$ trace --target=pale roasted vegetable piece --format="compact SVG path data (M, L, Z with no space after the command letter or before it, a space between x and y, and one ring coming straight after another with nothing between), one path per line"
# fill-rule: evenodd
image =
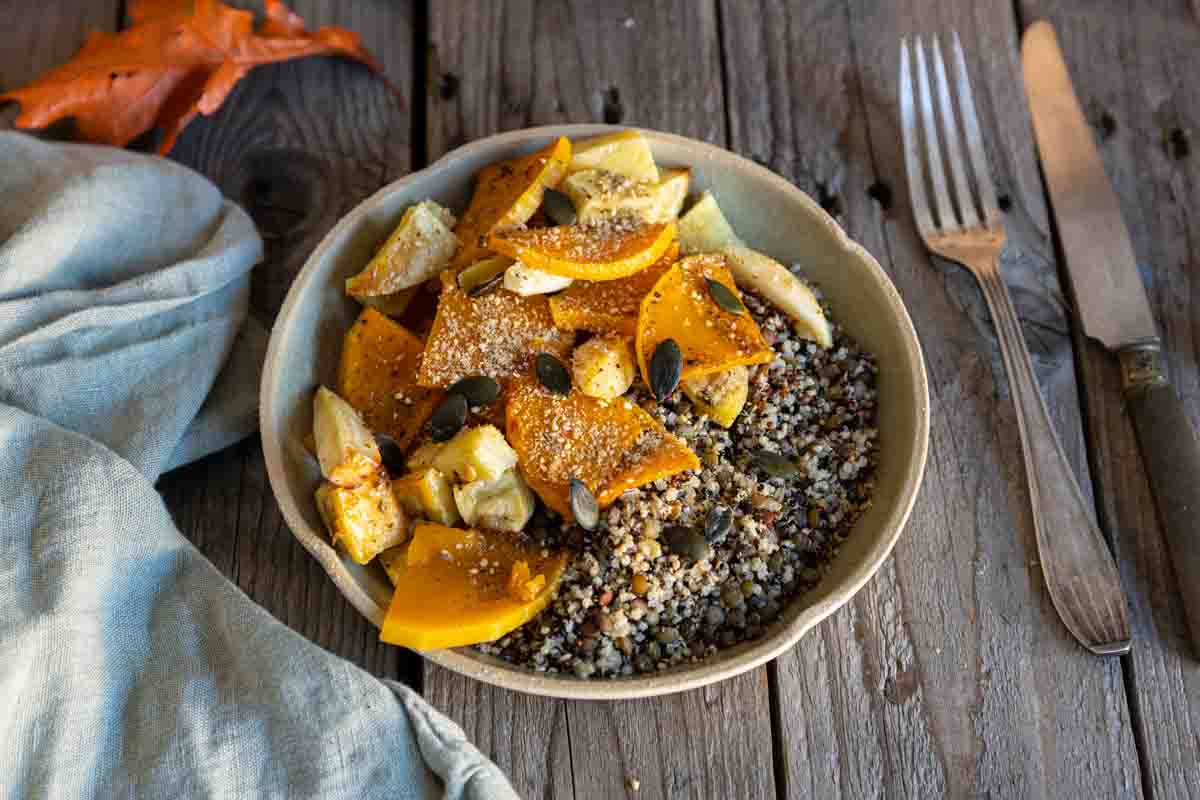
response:
M700 413L704 414L724 428L729 428L737 418L745 404L748 395L749 369L743 365L738 365L724 371L682 381L681 387Z
M517 464L517 454L509 445L504 436L493 424L463 429L447 442L434 460L434 466L447 475L452 475L463 483L479 480L495 480Z
M567 169L568 173L586 169L601 169L620 174L635 180L653 183L658 181L659 175L648 141L638 130L627 130L582 141L574 144L572 157Z
M337 394L321 385L314 396L313 407L313 432L318 460L324 477L332 483L344 487L353 487L368 479L381 467L381 455L373 435L354 408Z
M396 547L390 548L380 553L377 558L380 564L384 569L393 586L398 586L407 566L407 543Z
M579 220L586 221L619 211L635 213L649 223L659 223L673 221L678 217L689 188L690 171L685 168L663 170L659 181L655 183L636 181L615 173L602 170L583 170L568 176L560 186L574 204Z
M723 252L727 247L739 246L743 244L728 222L711 192L705 191L700 198L678 221L677 232L681 252L684 256L702 253Z
M505 270L503 281L504 288L521 296L529 296L541 294L549 294L560 291L573 283L574 279L548 273L530 267L518 261L514 263Z
M832 346L832 328L812 289L781 264L766 255L744 246L732 246L724 251L728 268L742 288L757 293L792 318L797 333L816 342L825 349Z
M353 488L345 488L324 482L316 491L317 506L335 545L342 548L356 563L366 564L382 551L402 544L407 537L407 521L403 511L393 495L391 484L382 467L372 477Z
M477 480L454 488L453 492L458 511L467 525L491 529L515 532L521 531L533 515L536 501L533 493L516 469L509 469L496 480Z
M346 293L356 297L390 295L410 287L414 287L439 274L451 260L458 246L458 239L452 231L455 221L451 213L432 201L424 201L405 210L400 223L362 272L346 281Z
M824 347L832 346L832 329L811 288L774 259L746 246L733 230L710 192L706 192L680 220L677 226L680 249L683 254L718 252L725 255L728 268L740 287L759 294L793 319L797 332Z
M576 384L584 394L601 399L611 399L621 396L630 388L637 373L637 363L628 338L618 335L594 337L575 349L572 358L572 373Z
M446 475L436 468L428 467L407 474L393 481L393 491L398 501L409 515L452 527L458 524L460 518L451 484Z
M392 294L373 296L361 296L356 298L362 305L372 308L388 316L397 317L404 314L420 286L413 286Z
M435 460L444 447L444 443L428 441L417 448L408 455L405 462L406 468L410 471L414 471L433 466Z

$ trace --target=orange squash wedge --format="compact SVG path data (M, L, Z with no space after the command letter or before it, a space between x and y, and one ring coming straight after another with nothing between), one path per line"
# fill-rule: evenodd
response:
M559 276L593 281L613 280L628 277L657 262L675 239L676 231L674 222L649 224L632 215L615 215L573 225L511 230L494 233L488 238L489 246L496 252L520 261L529 267Z
M487 239L491 234L524 224L531 219L541 206L545 189L560 184L572 155L571 142L563 136L554 143L530 155L495 163L481 169L477 176L475 189L470 202L454 230L460 245L449 267L454 273L479 260L488 253Z
M441 400L442 392L418 386L416 379L425 346L420 340L401 325L373 308L365 308L344 337L339 367L338 393L361 414L365 423L373 432L384 433L392 437L402 449L406 449Z
M599 333L614 333L632 338L636 336L638 315L642 301L662 276L678 260L679 244L673 241L662 256L652 265L629 277L610 281L577 281L563 291L549 298L550 307L556 326L568 330L583 330Z
M547 298L543 295L524 297L502 290L495 290L473 298L460 290L451 282L445 284L417 378L418 385L435 388L446 388L461 378L476 375L487 375L499 381L524 373L537 352L545 351L563 359L574 343L574 334L557 328L550 313Z
M674 339L683 354L682 379L688 379L726 370L734 366L768 363L774 359L774 354L748 310L736 315L721 308L712 298L705 279L711 279L723 284L740 299L740 294L721 254L707 254L687 257L677 262L662 276L642 302L637 325L636 351L642 376L649 384L648 365L657 345L667 339Z
M424 651L493 641L532 619L550 602L557 590L566 561L564 552L542 555L542 549L522 542L516 535L490 531L466 530L419 522L407 547L406 565L399 575L380 635L382 641Z
M518 454L518 463L527 483L548 506L570 520L569 485L572 476L582 480L593 493L602 509L625 491L683 471L700 467L698 459L685 443L670 433L643 409L623 398L606 401L587 396L576 389L566 396L551 393L535 381L527 378L512 383L507 410L507 438Z

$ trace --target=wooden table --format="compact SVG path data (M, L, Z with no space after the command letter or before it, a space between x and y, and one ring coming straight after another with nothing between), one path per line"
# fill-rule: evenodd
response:
M662 129L718 143L767 165L809 192L882 262L908 304L925 349L933 397L932 448L925 483L911 521L893 556L855 599L776 662L718 686L658 700L604 704L532 698L474 683L383 645L290 535L272 498L256 438L162 478L161 489L183 532L253 599L312 640L375 673L416 684L532 797L1047 797L1200 797L1200 667L1189 657L1171 570L1111 358L1081 336L1063 291L1020 76L1017 42L1022 25L1045 15L1053 20L1120 196L1180 391L1199 425L1200 421L1200 23L1188 0L923 0L512 2L368 0L296 0L293 6L311 22L357 29L404 95L403 103L358 65L323 58L256 69L215 117L192 123L171 156L205 174L250 210L266 241L267 260L255 271L254 312L269 321L305 257L339 216L376 189L465 142L497 131L551 122L604 121ZM1075 645L1052 609L1039 571L1013 409L983 300L966 273L927 257L910 220L895 103L899 37L955 28L964 38L1010 240L1003 262L1053 417L1113 544L1132 605L1136 639L1131 656L1100 660ZM121 25L121 0L1 0L0 88L14 87L72 55L88 29Z

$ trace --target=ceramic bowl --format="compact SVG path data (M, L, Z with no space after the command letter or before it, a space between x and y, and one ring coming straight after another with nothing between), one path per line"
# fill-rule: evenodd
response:
M585 679L532 672L465 648L424 653L432 662L487 683L534 694L581 699L615 699L659 695L706 685L754 668L795 645L802 635L849 600L877 570L898 540L917 494L927 456L929 411L926 375L916 334L899 294L874 258L848 237L817 203L784 179L750 161L707 143L645 130L658 164L692 168L693 191L712 189L733 226L749 244L786 264L798 263L823 292L835 318L856 341L879 360L879 462L872 508L860 519L821 582L790 605L760 639L721 652L703 662L680 666L654 675L612 679ZM576 139L616 130L599 124L535 128L496 135L457 149L431 166L384 187L342 219L313 252L291 288L273 329L261 386L261 432L270 482L287 523L303 545L321 564L349 602L377 627L383 622L391 588L381 568L357 566L330 546L312 497L320 475L299 443L311 426L311 394L318 384L334 385L341 340L360 308L342 292L344 279L360 270L409 205L429 197L459 212L467 203L474 174L487 164L536 150L561 134Z

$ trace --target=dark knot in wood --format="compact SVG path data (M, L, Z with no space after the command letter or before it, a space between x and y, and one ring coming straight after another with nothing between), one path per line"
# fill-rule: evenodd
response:
M321 209L325 207L325 194L330 183L328 168L322 160L309 153L289 148L266 148L249 152L243 158L234 197L250 214L264 240L301 237L319 219Z

